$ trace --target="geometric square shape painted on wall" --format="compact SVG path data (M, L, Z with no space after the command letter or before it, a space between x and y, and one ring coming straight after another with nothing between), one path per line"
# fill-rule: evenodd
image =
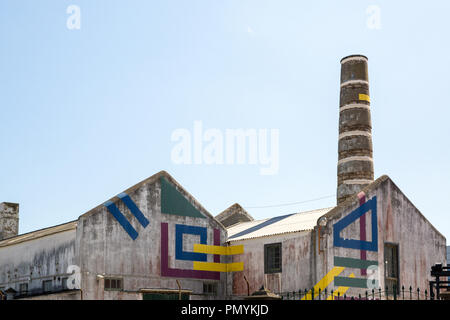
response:
M188 201L166 178L162 177L160 178L161 190L161 213L182 216L186 216L200 218L206 218L199 210L192 205L190 201Z
M208 271L189 269L183 269L169 266L169 227L168 223L162 222L161 225L161 253L160 257L161 265L161 276L165 277L184 278L209 279L207 280L220 280L220 272L212 271ZM219 247L220 243L220 233L219 229L214 229L214 233L213 244ZM220 262L220 256L215 254L214 259L215 262Z
M199 261L207 261L207 255L203 253L189 252L183 250L183 234L187 234L196 235L200 236L200 244L207 244L207 229L204 227L183 225L179 224L176 224L175 233L175 249L176 259L180 260Z
M333 243L335 247L342 247L352 249L372 251L378 252L378 239L377 216L377 199L375 195L372 199L366 202L346 216L337 222L333 226ZM370 241L350 239L345 239L340 236L341 231L343 230L356 220L360 219L363 215L371 210L371 228L372 240Z

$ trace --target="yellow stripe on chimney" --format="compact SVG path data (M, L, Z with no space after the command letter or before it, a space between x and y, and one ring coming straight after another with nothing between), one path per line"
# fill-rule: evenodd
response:
M370 102L370 96L365 94L359 94L359 100L367 101Z

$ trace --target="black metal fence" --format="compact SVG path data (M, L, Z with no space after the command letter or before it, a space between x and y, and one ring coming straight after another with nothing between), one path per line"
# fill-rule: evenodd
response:
M386 287L384 289L380 288L367 290L363 291L357 295L351 295L344 293L343 294L338 290L335 291L326 289L322 290L314 291L314 288L310 289L301 289L297 291L277 293L285 300L427 300L432 299L428 290L429 289L412 288L411 286L407 287L402 285L399 289L395 287L390 288Z

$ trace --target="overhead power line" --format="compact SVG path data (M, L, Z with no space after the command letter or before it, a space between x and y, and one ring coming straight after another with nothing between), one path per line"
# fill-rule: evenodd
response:
M318 198L312 199L296 202L287 203L274 205L256 206L243 207L245 208L243 209L254 209L265 208L280 207L294 205L307 203L325 199L329 198L334 197L337 195L335 194L331 195L325 196Z

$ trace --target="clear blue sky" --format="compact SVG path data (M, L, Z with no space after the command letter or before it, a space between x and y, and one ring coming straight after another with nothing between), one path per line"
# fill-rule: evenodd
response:
M368 56L372 111L375 177L387 173L422 212L446 237L450 237L450 209L445 200L450 197L450 106L447 98L450 87L449 1L296 1L234 0L212 1L151 1L71 0L35 1L3 0L0 4L0 201L20 202L20 229L22 233L72 220L118 193L161 170L166 170L215 215L237 201L244 207L271 205L302 201L336 194L336 180L340 59L349 54L359 53ZM195 119L202 121L204 127L222 130L238 128L279 129L280 137L278 175L260 175L256 165L177 165L171 161L171 133L180 127L192 130ZM335 205L335 197L319 201L267 209L248 209L256 219ZM67 29L67 7L77 5L81 11L79 31ZM380 29L369 28L367 8L371 5L379 7Z

